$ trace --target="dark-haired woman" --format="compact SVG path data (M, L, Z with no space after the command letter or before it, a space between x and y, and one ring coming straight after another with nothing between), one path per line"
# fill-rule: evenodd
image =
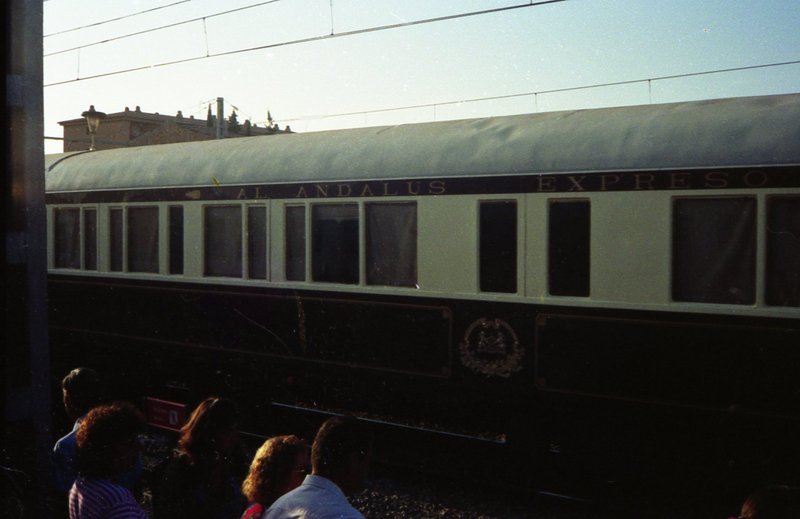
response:
M307 442L296 436L290 435L273 437L265 441L258 450L251 464L249 473L242 486L243 493L252 504L242 515L242 519L258 519L261 515L277 498L299 486L310 471L310 462Z
M199 404L181 430L178 449L163 473L162 479L154 496L153 514L156 519L190 518L195 519L237 519L247 502L240 489L246 469L246 462L238 431L239 414L236 404L232 400L221 398L208 398Z
M81 422L76 435L78 476L71 489L69 499L69 514L71 519L146 519L146 515L129 489L118 483L118 477L136 464L140 450L138 436L144 429L144 419L137 409L128 403L116 403L109 405L102 405L91 410Z

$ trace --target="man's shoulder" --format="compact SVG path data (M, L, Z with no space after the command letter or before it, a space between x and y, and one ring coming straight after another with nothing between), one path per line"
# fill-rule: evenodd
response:
M76 450L76 431L73 430L56 441L54 448L55 453L56 452Z
M364 519L363 515L352 507L348 510L341 509L333 510L326 509L318 510L312 508L300 507L278 507L272 506L261 517L261 519Z
M309 478L299 487L293 490L276 500L262 516L262 519L364 519L362 514L352 507L341 492L332 492L323 482L322 486L319 479Z

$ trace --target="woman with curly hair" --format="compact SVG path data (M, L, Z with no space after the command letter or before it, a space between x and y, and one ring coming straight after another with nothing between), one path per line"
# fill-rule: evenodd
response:
M236 404L231 400L223 398L208 398L199 404L182 428L177 450L165 468L154 497L153 513L156 519L186 518L199 519L236 519L247 503L240 488L246 469L246 461L238 430L239 413Z
M258 519L264 510L270 506L277 498L299 486L310 469L308 447L305 441L294 435L271 437L259 448L251 464L249 473L242 486L243 493L252 504L245 512L241 519Z
M797 519L800 515L800 488L782 485L772 485L752 493L746 500L742 506L739 519Z
M119 476L134 466L137 462L140 451L138 435L145 429L145 422L140 412L132 404L120 402L109 405L101 405L88 412L79 425L76 436L78 476L71 489L69 499L69 514L71 519L146 519L146 515L129 489L119 484Z

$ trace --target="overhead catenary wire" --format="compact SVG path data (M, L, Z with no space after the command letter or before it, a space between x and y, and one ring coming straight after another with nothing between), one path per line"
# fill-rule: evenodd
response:
M84 25L47 34L42 37L44 38L54 36L98 26L130 18L144 14L167 8L192 1L193 0L180 0L170 4L156 7L121 16Z
M206 19L222 16L278 2L282 0L268 0L266 1L203 16L150 28L85 44L44 54L43 57L47 57L62 54L81 49L108 43L132 37L163 30L201 21L205 24Z
M44 84L44 88L65 84L162 67L166 67L210 58L221 57L268 49L389 30L468 17L484 15L524 8L564 2L569 0L531 0L527 3L402 22L335 33L333 23L333 0L330 0L331 16L331 34L297 39L210 54L206 40L206 55L192 57L118 70L82 77L78 74L76 78ZM701 71L637 79L592 84L552 89L435 102L411 105L338 113L281 118L283 122L292 122L389 112L423 108L431 108L468 103L532 96L536 99L539 95L631 84L659 81L765 68L795 65L800 64L800 60L789 61ZM197 21L216 16L220 16L277 2L281 0L269 0L263 2L225 11L186 21L170 24L136 33L150 32ZM132 36L132 33L104 41L111 41ZM101 43L97 42L68 50L79 50L84 47ZM652 104L652 92L649 91L649 99Z
M338 33L333 32L333 25L331 25L331 34L257 46L190 58L180 62L216 57L308 42L375 32L469 17L491 14L523 8L535 7L549 4L565 2L570 0L541 0L535 2L475 11L411 21L360 29ZM277 2L281 0L270 0L263 2L213 14L151 28L73 47L44 54L44 58L52 56L112 42L131 37L176 27L182 25L203 21L209 18L221 16ZM176 62L166 62L150 66L124 70L118 73L123 73L142 68L147 68L174 64Z
M234 55L244 53L326 40L406 27L467 17L491 14L516 9L532 7L569 1L567 0L541 0L541 1L529 3L444 16L354 30L327 35L323 35L285 41L239 49L203 55L146 65L139 66L82 77L54 82L42 85L46 88L65 84L162 67L172 66L207 59ZM258 5L276 2L281 0L271 0ZM80 46L69 50L77 50L84 47ZM53 53L44 56L50 56L58 53ZM170 25L173 26L178 25L185 22ZM204 19L200 18L193 21Z
M363 115L424 108L431 108L468 103L499 100L531 96L535 96L575 91L615 86L620 86L641 83L685 78L766 68L795 65L800 64L800 60L790 61L701 71L611 82L597 83L577 86L489 96L461 99L385 108L319 115L314 115L283 118L283 122L289 122L326 119L340 117Z
M536 96L605 87L627 85L646 82L648 86L649 103L652 103L652 94L650 90L652 82L666 80L759 69L765 68L796 65L800 64L800 60L791 61L702 71L612 82L599 83L569 87L533 91L462 99L375 109L336 113L332 114L321 114L281 118L282 122L289 123L362 115L417 109L438 107L468 103L489 101L530 96ZM215 100L203 101L203 107ZM44 137L51 139L60 139L55 137ZM236 106L231 105L234 109L239 110ZM260 124L266 121L255 121Z

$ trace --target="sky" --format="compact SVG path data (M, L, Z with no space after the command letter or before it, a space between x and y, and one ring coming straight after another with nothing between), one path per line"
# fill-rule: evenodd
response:
M518 0L44 0L44 137L61 137L64 131L57 122L77 118L93 104L97 110L112 113L140 106L142 111L205 118L209 104L222 96L227 117L235 106L238 119L265 126L268 111L277 123L299 132L551 111L742 96L800 92L800 10L794 0L567 0L544 3ZM46 153L62 151L60 140L45 139Z

